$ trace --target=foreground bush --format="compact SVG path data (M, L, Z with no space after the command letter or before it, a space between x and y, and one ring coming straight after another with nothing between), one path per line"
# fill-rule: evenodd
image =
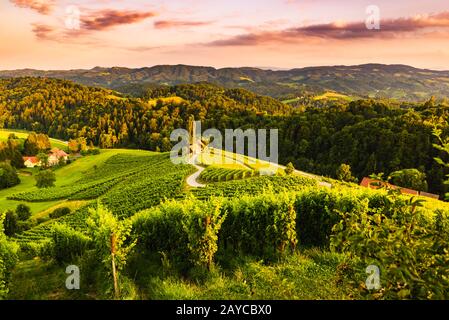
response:
M91 239L82 233L75 230L65 225L59 224L58 223L53 226L53 230L52 239L53 239L52 246L53 256L57 262L72 262L75 258L80 256L90 247L92 243Z
M140 244L149 250L157 252L164 252L180 261L184 261L188 260L195 265L203 266L209 269L213 262L213 258L218 248L218 234L226 214L221 209L221 200L215 199L205 201L201 201L194 199L187 199L179 202L171 201L163 204L156 208L145 211L137 215L133 220L133 229Z
M218 250L232 250L268 258L284 253L288 248L294 249L297 243L296 232L296 214L294 208L294 196L286 194L265 194L254 197L246 196L239 199L228 200L216 198L205 201L190 199L177 202L173 201L165 203L155 208L141 212L133 218L133 231L140 244L150 251L167 253L172 257L180 261L190 261L196 265L201 265L210 268L215 254Z
M88 233L93 240L94 249L94 253L101 263L100 266L100 274L106 275L106 280L112 273L112 280L108 283L113 283L114 291L114 296L117 300L122 298L121 291L122 286L125 285L119 274L126 265L128 257L136 242L130 242L130 237L132 225L130 220L119 221L117 217L112 214L112 212L106 209L98 202L97 209L93 208L89 209L89 216L87 220Z
M5 298L8 292L8 284L10 276L11 271L18 260L18 252L19 248L16 244L9 241L4 233L3 222L5 218L5 214L0 212L0 299Z
M332 227L342 219L336 210L343 212L347 212L356 209L359 204L358 199L362 193L358 192L348 192L348 190L308 189L296 196L295 207L297 214L297 232L300 244L308 246L317 246L324 247L328 245L332 231Z
M406 203L395 196L386 207L374 209L370 208L366 200L361 202L359 207L349 212L341 212L341 221L335 225L331 243L334 250L348 252L360 257L367 265L376 265L380 270L381 289L372 293L375 298L400 299L449 299L449 218L441 212L437 212L436 219L429 219L420 208L422 202L411 199Z
M296 213L294 207L294 196L286 193L280 194L264 194L253 197L249 196L245 196L241 198L235 198L226 202L224 208L228 215L224 223L220 234L221 244L224 248L232 247L236 251L269 258L282 253L288 248L294 249L297 243L296 228Z

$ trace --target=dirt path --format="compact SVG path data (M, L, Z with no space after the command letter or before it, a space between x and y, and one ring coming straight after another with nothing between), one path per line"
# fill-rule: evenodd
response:
M207 185L202 184L197 181L198 178L205 169L204 167L197 165L197 159L200 153L195 152L191 158L189 159L188 163L194 166L198 170L188 177L186 181L189 186L196 188L203 188ZM307 173L299 170L295 170L294 172L299 175L316 180L317 180L319 186L330 188L332 188L332 184L322 181L320 177L316 175ZM286 167L282 165L275 163L270 163L273 167L285 169ZM233 159L245 166L251 169L245 162L237 159ZM197 149L201 151L201 148Z
M198 182L197 183L197 179L200 175L205 169L205 168L200 166L196 164L198 156L198 154L194 154L196 155L192 156L188 163L194 166L197 170L197 171L188 177L186 181L189 186L196 188L203 188L207 186Z

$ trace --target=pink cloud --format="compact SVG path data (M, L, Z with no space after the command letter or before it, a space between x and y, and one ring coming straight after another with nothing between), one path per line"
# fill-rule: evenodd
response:
M38 12L45 15L49 14L52 10L54 6L55 2L55 0L10 0L10 2L19 7L24 8L29 8Z
M144 20L151 17L155 16L154 12L125 11L124 11L107 9L93 12L88 15L81 17L81 21L82 27L88 30L105 30L113 27L119 25L123 25L136 23Z
M390 38L399 37L404 34L422 31L431 31L436 28L449 28L449 11L436 14L428 15L420 15L409 18L401 18L382 20L380 30L370 30L366 28L365 22L351 22L349 23L337 22L325 24L318 24L295 28L290 28L277 31L252 32L221 40L213 41L208 45L217 46L245 46L258 45L268 43L286 43L297 42L309 38L335 39L338 40L368 38Z
M208 21L191 21L171 20L159 20L161 21L156 21L153 26L157 29L164 29L182 27L199 27L209 25L213 23L214 22Z
M48 40L52 38L52 35L54 31L54 28L50 26L42 24L33 24L33 28L32 30L34 33L37 39L42 40Z

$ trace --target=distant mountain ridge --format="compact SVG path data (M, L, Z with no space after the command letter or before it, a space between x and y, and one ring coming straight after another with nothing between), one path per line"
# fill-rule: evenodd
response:
M441 97L449 97L449 71L438 71L426 69L420 69L404 65L365 64L353 66L331 66L299 68L288 70L269 70L248 67L238 68L224 68L218 69L211 67L180 65L159 65L151 67L137 68L114 67L108 68L98 67L88 70L77 69L73 70L56 70L48 71L29 69L6 71L0 71L0 78L19 77L44 77L65 79L91 86L97 86L120 90L122 86L149 84L159 84L174 85L184 83L208 82L217 84L227 87L242 87L257 93L285 99L301 95L305 92L320 93L327 91L334 91L353 96L391 98L406 100L425 100L432 96Z

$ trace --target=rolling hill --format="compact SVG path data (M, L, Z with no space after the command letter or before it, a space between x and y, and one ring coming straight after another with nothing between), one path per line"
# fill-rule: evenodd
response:
M127 264L120 269L121 299L370 299L371 295L359 284L366 278L366 265L356 258L328 249L333 225L341 219L339 212L363 214L369 204L374 213L386 209L392 199L385 190L368 190L355 185L332 181L333 189L320 187L315 179L295 174L288 176L260 176L246 162L234 166L214 164L208 168L207 186L203 188L192 188L186 185L186 177L195 171L192 166L184 164L173 165L168 154L136 150L119 149L115 150L101 150L100 154L83 157L55 171L57 178L57 187L39 190L26 181L1 195L0 209L8 209L21 202L33 208L30 228L19 232L9 239L20 247L22 257L11 272L9 299L110 299L111 295L109 274L97 277L104 267L95 248L102 238L93 243L90 237L95 208L102 204L118 218L116 224L132 226L129 236L136 240L136 246ZM81 264L83 274L81 290L65 290L61 263ZM215 247L213 269L202 269L203 264L196 264L195 245L206 241ZM419 208L421 219L432 221L437 212L449 213L447 203L428 198ZM61 208L69 208L65 215L56 217L51 215ZM211 221L213 229L207 227L202 221ZM92 243L84 248L82 240ZM404 196L403 200L395 199L400 204L409 197ZM193 231L202 236L198 241ZM225 157L237 157L226 152ZM200 251L210 247L201 246ZM213 231L219 238L210 235Z
M365 64L354 66L334 66L312 67L276 71L253 68L227 68L217 69L210 67L179 65L163 65L134 69L117 67L107 68L98 67L88 70L63 70L46 71L29 69L6 71L0 71L0 77L4 78L29 76L36 77L47 77L71 80L83 84L110 88L124 91L135 90L135 85L147 85L151 84L174 85L184 83L208 82L224 86L228 88L242 87L257 93L283 99L291 99L306 93L320 94L327 91L333 91L348 95L367 97L391 98L405 100L424 101L432 96L443 97L449 96L449 71L439 71L415 68L404 65Z

